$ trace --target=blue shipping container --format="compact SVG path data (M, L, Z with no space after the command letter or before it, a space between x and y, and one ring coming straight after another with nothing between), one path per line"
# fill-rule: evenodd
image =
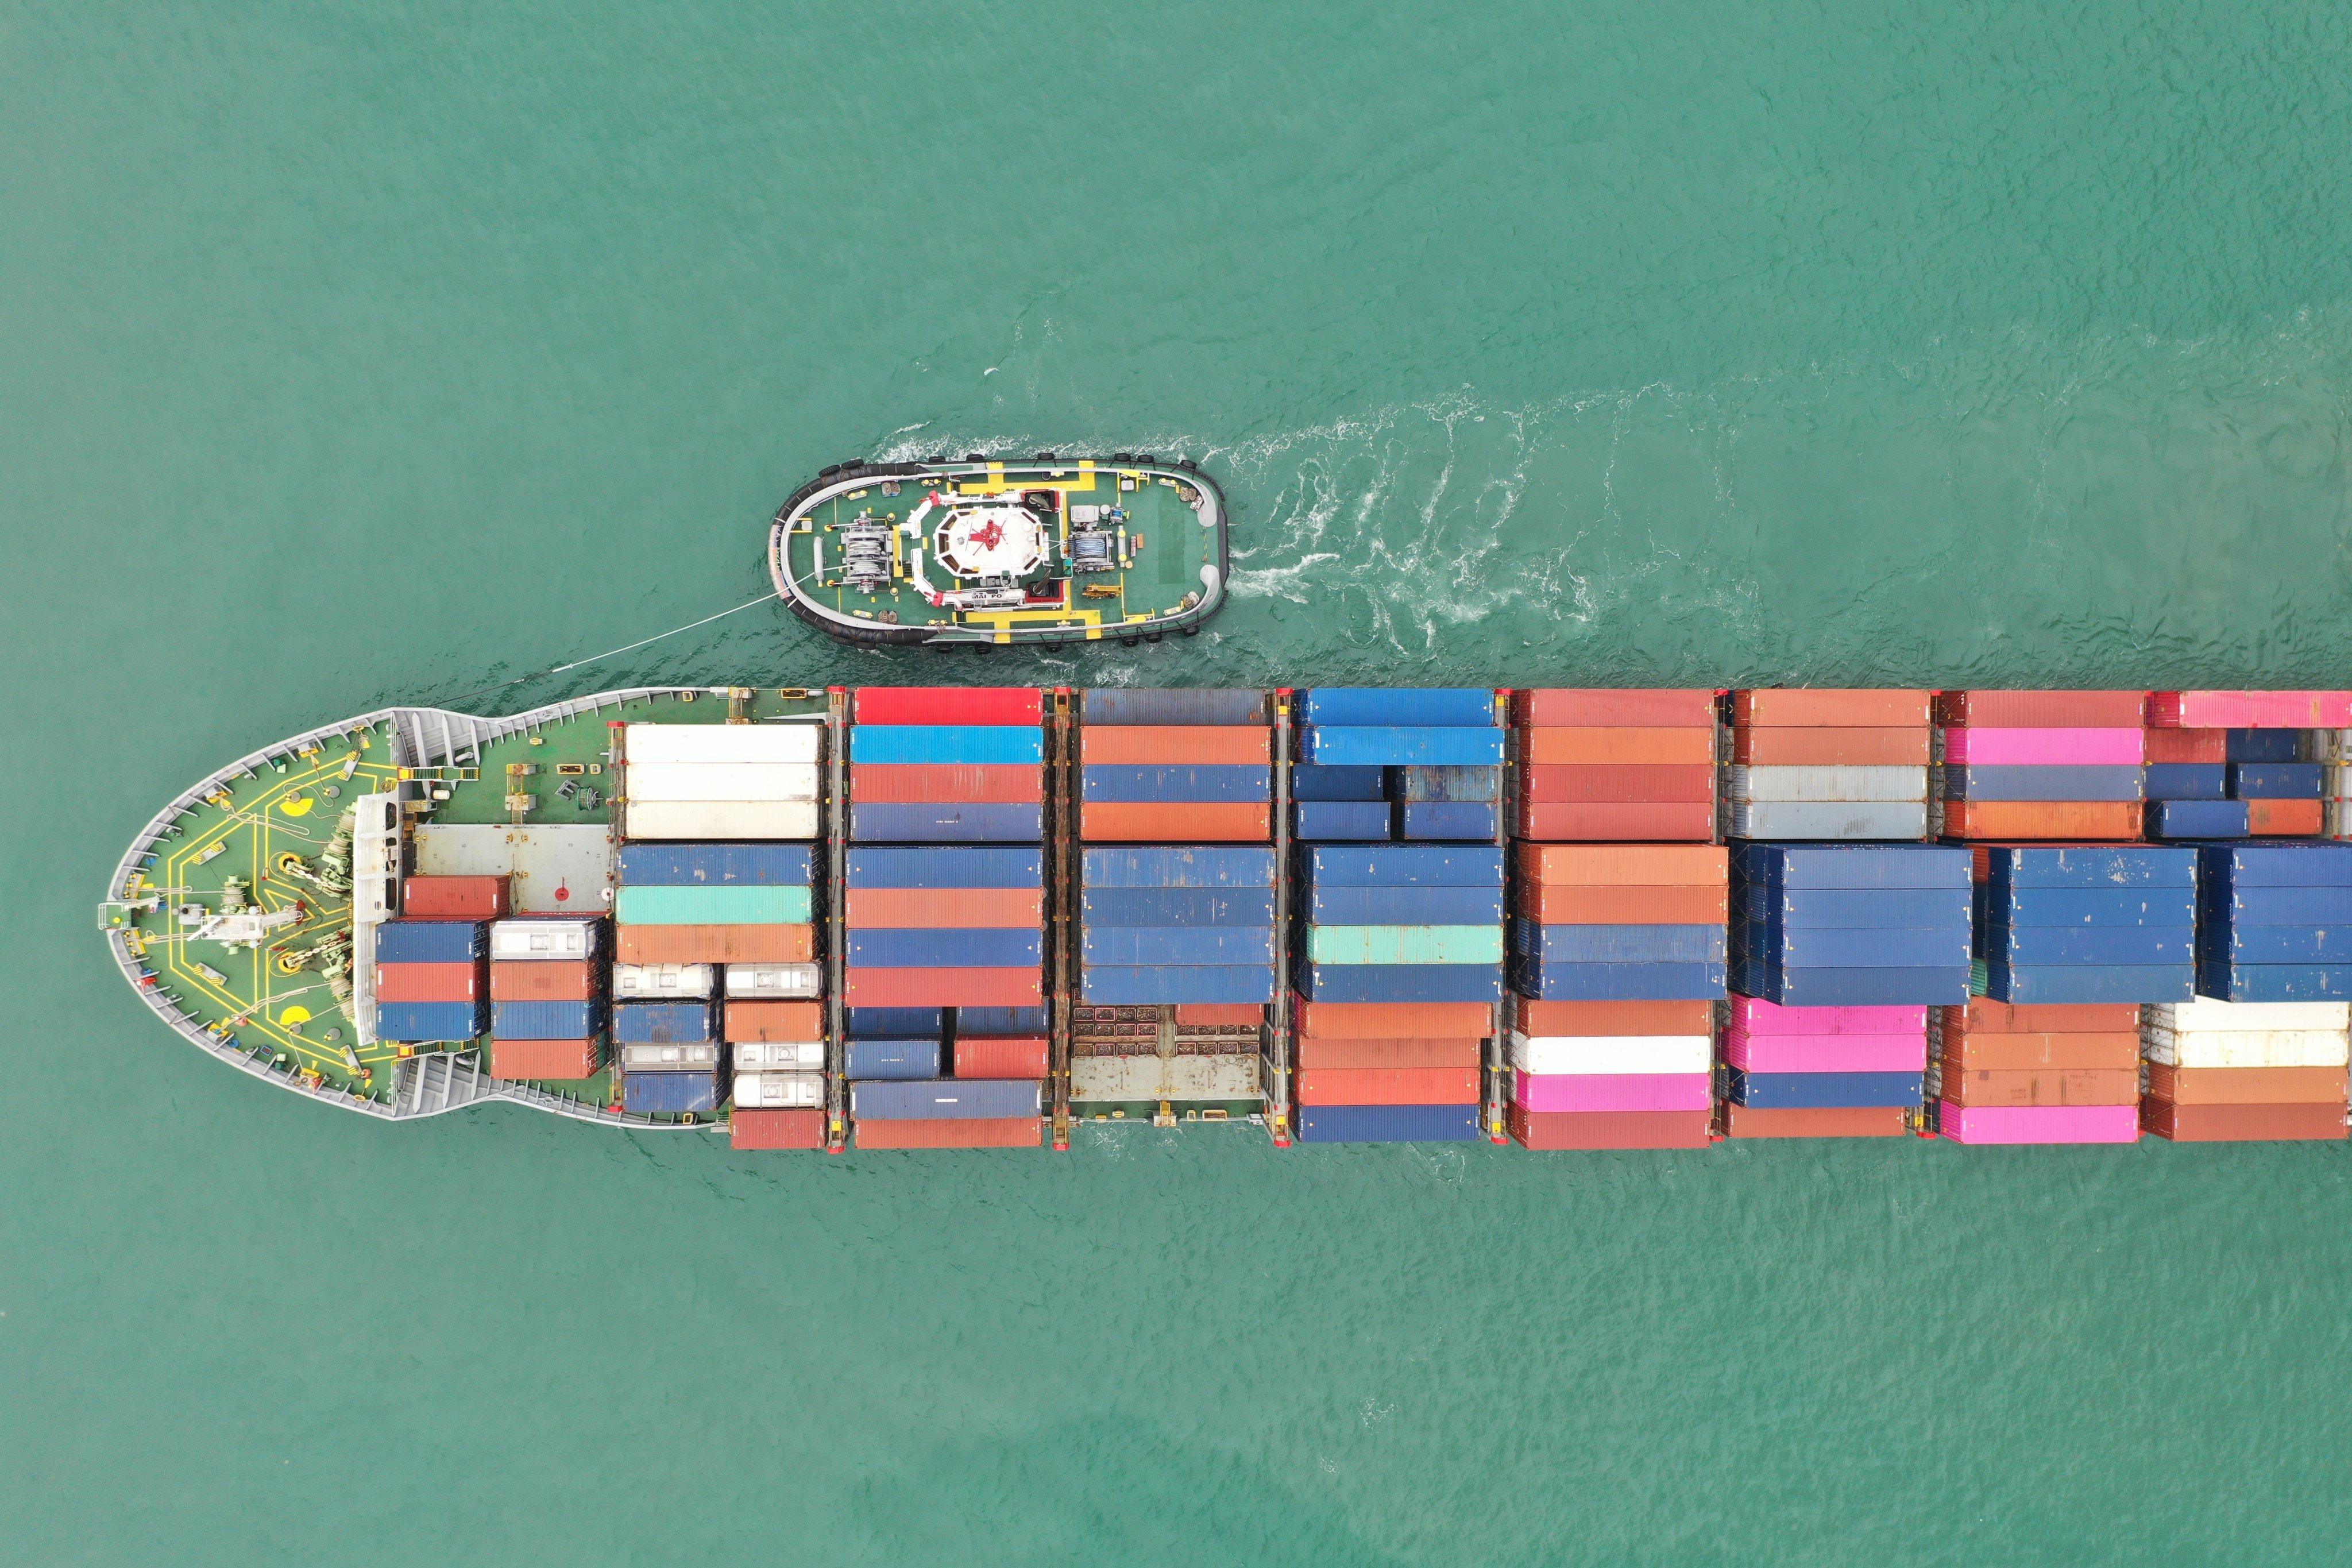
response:
M1276 852L1266 847L1192 847L1140 848L1087 848L1081 858L1081 880L1087 889L1272 888L1276 880Z
M1043 805L1038 803L959 804L852 803L850 838L864 843L1025 843L1043 838Z
M2352 885L2352 842L2303 842L2203 846L2198 852L2201 888L2205 890Z
M1324 765L1380 766L1494 766L1504 761L1504 731L1498 729L1447 728L1359 728L1310 725L1299 730L1300 759Z
M981 726L898 726L852 725L849 731L851 757L857 762L872 763L997 765L1043 763L1043 731L1028 725Z
M851 1085L853 1118L862 1120L997 1119L1041 1115L1040 1085L1034 1080L967 1079L860 1082Z
M1269 722L1265 691L1241 689L1088 689L1079 693L1082 721L1089 725L1175 727L1264 727Z
M706 1070L681 1072L627 1072L623 1079L623 1107L625 1111L640 1113L702 1113L716 1110L720 1100L719 1074Z
M2239 800L2322 798L2325 791L2324 764L2316 763L2232 763L2229 766L2230 795Z
M2246 803L2221 800L2150 799L2144 812L2145 831L2154 838L2176 838L2244 837L2249 832L2249 816Z
M707 1001L621 1002L614 1004L610 1016L613 1039L623 1044L705 1043L717 1038L712 1005Z
M434 1003L380 1003L375 1004L375 1031L380 1039L402 1043L434 1043L470 1041L485 1032L488 1009L481 1004L467 1002Z
M853 1037L940 1037L944 1033L946 1009L935 1007L851 1007L845 1010L846 1031Z
M1727 995L1729 970L1726 963L1548 963L1537 957L1520 956L1513 959L1509 973L1513 991L1533 1000L1600 1001L1682 1001L1714 1000Z
M1263 764L1087 764L1081 768L1082 800L1108 804L1188 803L1264 803L1271 797L1271 768Z
M2198 919L2208 927L2226 925L2268 926L2352 924L2352 887L2337 886L2263 887L2221 885L2205 888L2197 905Z
M1310 923L1330 925L1375 925L1424 923L1433 925L1500 924L1505 917L1505 896L1500 887L1366 887L1321 885L1302 891L1302 903Z
M1961 847L1906 844L1795 845L1738 840L1731 846L1730 860L1735 875L1781 889L1879 889L1967 888L1970 881L1970 851Z
M2021 964L2155 965L2189 965L2194 962L2194 931L2189 926L2084 928L2044 926L2012 927L1995 921L1985 928L1981 946L1986 959Z
M2287 763L2297 758L2299 731L2293 729L2232 729L2225 732L2225 753L2229 763Z
M845 1075L853 1079L894 1080L936 1079L941 1076L942 1044L938 1037L916 1037L853 1038L846 1044Z
M1728 980L1732 992L1788 1005L1964 1005L1969 1000L1972 965L1926 967L1890 967L1785 969L1767 963L1744 964L1735 957Z
M1436 803L1499 804L1501 768L1489 766L1449 767L1402 767L1385 769L1385 791L1390 800L1412 804Z
M1479 1127L1480 1106L1474 1104L1449 1106L1299 1106L1297 1112L1297 1136L1301 1143L1475 1142L1482 1135Z
M1948 799L1983 802L2075 802L2135 801L2143 798L2143 771L2138 765L1983 765L1954 764L1944 770L1945 793Z
M1830 1072L1784 1072L1753 1073L1734 1068L1726 1069L1728 1080L1727 1098L1731 1103L1759 1109L1809 1109L1917 1106L1924 1100L1925 1073Z
M850 888L942 889L1000 888L1034 889L1043 885L1041 851L1033 847L952 847L922 849L852 847L846 856L846 883Z
M2145 786L2148 800L2221 800L2227 797L2227 767L2223 764L2157 763L2147 766Z
M1081 921L1086 928L1133 926L1250 927L1273 925L1275 918L1275 895L1272 888L1106 888L1087 887L1081 896Z
M1456 803L1400 803L1393 805L1395 836L1407 841L1493 841L1500 831L1499 807L1492 805Z
M1780 889L1743 882L1738 904L1743 917L1778 927L1806 929L1889 927L1927 928L1966 924L1970 918L1971 892L1966 888L1854 889Z
M2352 964L2231 964L2206 962L2197 966L2197 994L2226 1001L2246 1002L2343 1001L2352 997Z
M1296 965L1299 993L1310 1000L1342 1003L1365 1002L1496 1002L1503 995L1503 964L1324 964L1307 961Z
M591 1001L500 1000L493 1003L491 1034L498 1039L572 1041L587 1039L602 1026L602 1005Z
M1387 770L1378 766L1321 766L1299 764L1291 769L1291 797L1296 801L1380 801L1385 799L1384 782Z
M1271 927L1116 927L1087 928L1082 938L1082 961L1090 965L1211 964L1272 964L1276 958L1275 934Z
M2276 963L2315 964L2352 962L2352 927L2235 924L2206 927L2199 933L2198 958L2206 963L2249 964Z
M1727 936L1725 927L1716 924L1563 924L1543 925L1520 916L1512 921L1512 950L1553 963L1722 963L1727 958Z
M2070 889L2105 892L2149 888L2193 889L2198 883L2197 852L2191 848L2136 846L2013 847L1987 847L1988 883L1998 891Z
M2185 963L2153 967L2064 965L2044 967L1997 963L1987 964L1987 995L2014 1005L2075 1005L2180 1002L2191 999L2195 990L2193 967Z
M806 844L627 842L619 850L619 882L625 886L754 885L806 887L813 882L812 847Z
M487 950L486 927L480 922L445 921L402 920L380 923L376 929L376 961L380 963L467 963L482 957Z
M2198 915L2195 890L2187 887L2168 888L2123 888L2110 892L2069 889L2027 889L1986 898L1981 922L1999 921L2013 927L2077 927L2100 929L2138 926L2167 928L2194 925Z
M929 969L964 968L1018 968L1042 964L1043 934L1029 928L868 928L852 929L847 935L846 962L854 967Z
M1318 847L1301 853L1299 871L1312 891L1326 887L1386 887L1433 886L1502 888L1506 851L1499 846Z
M1155 965L1142 968L1088 964L1080 970L1080 1000L1095 1005L1151 1005L1175 1004L1264 1005L1276 1000L1279 974L1276 965Z
M1301 723L1340 726L1495 726L1498 721L1496 693L1489 689L1360 688L1314 688L1301 694L1297 713Z
M1927 929L1799 929L1772 931L1751 921L1743 925L1744 951L1752 957L1766 959L1786 968L1895 968L1966 964L1969 958L1969 930L1965 924Z
M1006 1006L967 1006L955 1009L954 1026L956 1037L1030 1037L1045 1034L1049 1027L1047 1008L1041 1006L1015 1007Z
M1386 842L1391 832L1391 807L1383 800L1365 801L1299 801L1293 803L1293 837L1307 842L1370 841Z

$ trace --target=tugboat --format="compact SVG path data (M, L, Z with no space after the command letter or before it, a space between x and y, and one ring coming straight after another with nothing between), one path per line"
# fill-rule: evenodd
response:
M1190 460L1118 452L1106 458L1064 458L1046 451L1024 461L977 455L906 463L852 462L827 468L784 503L772 524L768 562L778 594L803 620L855 647L968 645L982 651L1003 644L1155 643L1171 630L1192 636L1223 604L1229 572L1227 510L1221 490Z

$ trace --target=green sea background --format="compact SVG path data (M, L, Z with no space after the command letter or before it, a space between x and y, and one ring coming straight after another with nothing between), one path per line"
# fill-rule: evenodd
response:
M172 794L255 745L384 703L444 701L752 599L766 518L817 467L855 456L1124 448L1199 458L1234 501L1234 600L1200 639L1053 656L846 652L771 606L471 704L491 712L635 683L2351 685L2346 463L2352 339L2352 16L2325 5L1738 5L1705 0L1420 6L998 4L122 4L0 5L0 1563L35 1564L2322 1563L2347 1557L2347 1147L1968 1148L1916 1141L1541 1156L1486 1146L1273 1148L1252 1129L1085 1128L1069 1153L763 1155L706 1136L617 1134L501 1106L399 1127L339 1115L217 1068L158 1026L110 968L89 913L126 839Z

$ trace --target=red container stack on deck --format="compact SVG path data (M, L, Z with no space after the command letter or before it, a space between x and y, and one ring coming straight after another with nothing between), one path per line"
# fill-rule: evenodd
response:
M1712 690L1547 689L1517 690L1511 700L1518 758L1517 837L1538 842L1706 842L1715 832L1716 697Z
M1942 1007L1931 1018L1930 1099L1936 1100L1941 1135L1964 1144L2134 1142L2139 1134L2139 1006L2134 1004L2016 1005L1979 996L1965 1006Z
M1493 1030L1494 1008L1484 1003L1330 1003L1295 998L1293 1060L1302 1116L1317 1106L1475 1106L1479 1100L1484 1042Z

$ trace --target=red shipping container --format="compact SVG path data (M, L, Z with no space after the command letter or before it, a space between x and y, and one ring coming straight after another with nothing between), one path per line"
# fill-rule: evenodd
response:
M1908 1132L1904 1107L1785 1109L1725 1105L1727 1135L1733 1138L1897 1137Z
M1521 799L1532 803L1711 803L1714 798L1716 769L1709 763L1673 764L1537 764L1521 769Z
M854 1006L1027 1006L1042 1005L1044 998L1040 970L1034 966L976 968L848 968L845 973L845 1004Z
M1600 1037L1623 1036L1686 1037L1714 1033L1714 1005L1705 1001L1538 1001L1515 996L1511 1003L1515 1030L1531 1037Z
M1712 765L1716 742L1714 728L1554 727L1520 729L1517 732L1517 760L1526 766L1609 764L1619 765Z
M1963 1070L1946 1065L1941 1075L1943 1100L1962 1107L2108 1106L2136 1104L2139 1097L2139 1072L2137 1063L2128 1068L2049 1067Z
M1043 1143L1043 1118L1019 1117L997 1119L932 1119L864 1121L855 1123L856 1145L860 1150L1034 1148Z
M730 1145L736 1149L819 1151L824 1147L824 1111L814 1109L737 1109L730 1118Z
M1927 726L1930 718L1930 694L1925 689L1749 689L1732 693L1733 723L1741 727L1864 727Z
M1043 1079L1049 1072L1049 1043L1045 1037L965 1037L959 1034L953 1045L953 1077L961 1079Z
M594 1076L603 1067L602 1040L557 1041L493 1039L490 1048L490 1071L494 1077L509 1079L552 1080L578 1080Z
M1946 1030L1942 1038L1941 1061L1949 1069L1964 1072L2063 1068L2137 1070L2140 1045L2137 1031L2105 1033L1995 1032L1971 1033Z
M1265 1022L1266 1007L1262 1005L1177 1004L1175 1007L1174 1022L1179 1025L1243 1027L1258 1026Z
M1521 878L1548 885L1565 884L1584 887L1728 886L1727 849L1720 846L1593 845L1522 845L1517 855Z
M853 801L873 804L1024 804L1040 802L1044 797L1043 764L917 764L852 763L849 769L849 791Z
M498 919L509 914L509 881L508 877L412 876L404 879L402 889L402 912L404 918L476 920Z
M1734 731L1733 761L1758 765L1927 765L1931 757L1931 731L1923 724L1916 728L1822 727L1782 729L1746 729Z
M2149 694L2148 722L2151 727L2263 728L2336 728L2352 726L2352 690L2208 691L2157 691Z
M2318 837L2324 824L2324 803L2318 798L2301 799L2260 799L2249 801L2249 832L2258 836Z
M2343 1108L2347 1099L2347 1068L2341 1067L2290 1068L2178 1068L2149 1062L2147 1091L2149 1097L2189 1106L2227 1104L2323 1104Z
M2142 833L2142 805L2138 802L1990 802L1965 801L1947 803L1944 836L1966 839L2041 840L2054 839L2118 842L2137 841Z
M1717 715L1717 694L1711 689L1519 689L1511 694L1510 711L1514 724L1549 727L1712 727Z
M1080 807L1080 836L1085 841L1103 843L1159 842L1264 842L1272 837L1272 805L1266 803L1083 803Z
M876 687L859 689L855 695L854 723L887 725L1036 725L1043 721L1043 694L1033 688Z
M1942 692L1935 700L1936 721L1943 725L2017 728L2136 728L2144 724L2147 692L2102 690L1960 690Z
M1517 837L1532 841L1592 842L1706 842L1713 837L1717 811L1712 802L1697 803L1523 803L1517 808Z
M1695 886L1643 888L1630 887L1589 887L1525 883L1517 890L1516 912L1543 924L1702 924L1725 922L1728 914L1728 889Z
M375 995L379 1002L394 1003L472 1002L482 996L484 981L479 964L469 963L398 963L379 964L376 969Z
M1081 763L1142 765L1261 765L1271 762L1271 730L1261 726L1097 726L1082 729L1080 735Z
M1299 1069L1395 1069L1434 1068L1479 1069L1483 1064L1484 1041L1477 1038L1338 1039L1303 1036L1294 1043L1293 1066Z
M850 889L845 891L844 907L846 924L853 929L1041 929L1044 921L1043 889Z
M1300 1105L1355 1106L1360 1105L1459 1105L1477 1103L1480 1099L1480 1072L1475 1068L1302 1068L1296 1073L1297 1099Z
M814 952L813 926L805 924L680 925L622 925L615 930L615 956L618 963L629 964L761 963L793 963L812 962Z
M2105 1034L2137 1031L2141 1021L2137 1004L2015 1005L1979 996L1964 1006L1942 1007L1940 1021L1947 1033L2066 1033Z
M2344 1141L2347 1134L2345 1107L2339 1104L2183 1104L2151 1097L2141 1101L2141 1126L2146 1131L2172 1142L2288 1141Z
M2150 729L2143 735L2147 763L2220 763L2227 762L2227 732L2225 729Z
M1494 1009L1486 1003L1314 1003L1294 994L1293 1015L1299 1035L1334 1038L1379 1039L1413 1037L1444 1038L1486 1037L1494 1032Z
M1705 1110L1654 1112L1533 1112L1515 1104L1507 1109L1507 1122L1511 1137L1522 1147L1534 1152L1649 1149L1693 1149L1711 1146L1711 1114Z
M824 1005L816 1002L729 999L722 1009L722 1031L725 1041L746 1043L797 1043L824 1039Z
M489 994L493 1000L509 1001L541 1000L557 1001L587 1001L598 994L596 966L589 961L534 961L492 963L489 967Z

